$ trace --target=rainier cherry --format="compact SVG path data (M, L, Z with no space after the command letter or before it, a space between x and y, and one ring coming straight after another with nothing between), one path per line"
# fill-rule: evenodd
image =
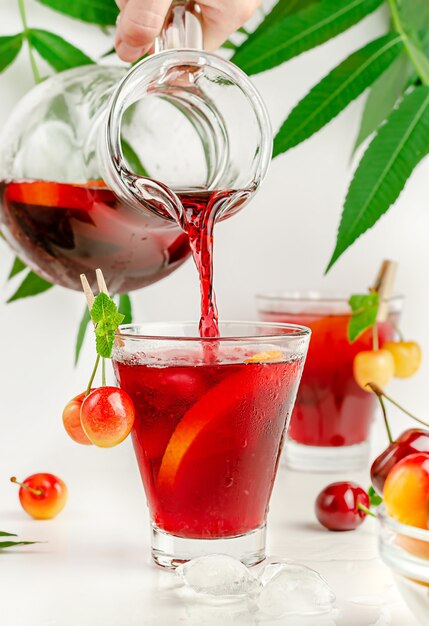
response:
M59 478L49 473L38 473L32 475L25 479L23 483L18 482L14 476L10 481L20 485L19 494L19 498L22 506L27 513L35 519L50 519L56 516L65 506L67 499L67 488L64 482Z
M394 360L395 372L395 377L402 378L407 378L413 376L418 370L421 364L422 358L422 354L420 346L415 342L410 342L400 341L398 342L390 341L383 344L383 349L387 350L391 353Z
M369 509L370 503L368 494L359 486L352 482L337 482L329 485L320 492L315 503L315 511L318 521L329 530L340 531L352 530L358 527L364 520L368 513L373 515Z
M365 390L370 392L371 390L366 387L369 382L373 382L382 388L389 382L394 375L395 367L393 356L388 350L381 349L372 351L364 351L360 352L355 356L353 364L353 372L356 383Z
M410 525L429 530L429 453L416 453L408 456L399 461L388 474L383 491L385 507L389 516L404 524Z
M62 417L65 429L69 436L77 443L84 445L93 445L86 435L82 427L80 415L82 404L87 393L83 392L68 402L63 411Z
M85 434L92 443L100 447L112 447L120 443L127 437L131 430L134 423L135 415L135 411L133 402L129 395L124 391L115 387L104 386L94 390L84 399L81 409L80 416L82 427Z

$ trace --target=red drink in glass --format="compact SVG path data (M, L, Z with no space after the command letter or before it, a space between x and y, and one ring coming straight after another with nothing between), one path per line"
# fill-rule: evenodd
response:
M321 470L349 470L364 467L367 460L370 429L377 403L376 397L357 386L353 376L353 360L358 352L372 349L372 331L367 331L352 344L348 340L347 331L350 315L347 299L295 298L276 296L261 296L259 300L260 318L265 321L303 324L313 331L305 368L290 425L286 450L286 463L296 469ZM391 320L378 324L379 345L393 338L395 332ZM391 303L391 314L397 317L401 300L395 298Z
M110 291L114 293L127 292L152 283L168 275L189 257L188 236L177 226L147 212L140 213L123 203L99 180L80 185L43 181L19 180L0 183L0 222L2 230L14 250L29 266L46 279L61 286L81 290L79 275L86 272L91 280L97 267L101 267Z
M140 334L146 329L138 326L122 327L114 352L114 366L118 383L133 399L136 410L136 420L132 435L135 451L146 493L155 535L154 558L161 564L170 566L204 552L229 551L229 539L233 555L235 539L251 535L246 562L253 563L263 559L259 546L264 535L268 506L284 435L300 378L308 340L308 330L296 327L256 325L249 330L258 335L270 332L279 335L268 339L229 338L224 335L214 341L188 337L174 338L174 334L188 334L189 326L167 328L172 337L148 337ZM166 547L159 548L158 543L170 535L181 539L174 555L166 554ZM224 326L229 333L241 331L240 325L231 323ZM207 361L207 343L214 344L211 359ZM217 550L212 540L227 540ZM210 540L205 549L202 540ZM159 332L165 333L165 327L160 326Z

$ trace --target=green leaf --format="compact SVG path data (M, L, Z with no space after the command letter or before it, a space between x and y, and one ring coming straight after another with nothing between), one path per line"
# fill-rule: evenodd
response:
M400 98L411 81L415 82L416 74L408 56L402 52L378 79L374 84L368 95L362 117L359 131L354 148L354 151L371 135L375 132L380 125L388 116Z
M94 23L98 25L115 25L119 10L114 0L37 0L41 3L57 11L85 22Z
M94 63L93 60L80 50L59 36L48 31L36 29L31 29L29 32L30 42L40 55L55 70L59 72L72 68L86 65Z
M332 71L316 85L292 111L275 138L273 156L277 156L295 146L311 136L334 118L379 77L382 73L400 54L403 49L403 43L401 37L396 33L391 33L368 44L363 48L355 52Z
M429 148L429 86L420 86L404 98L397 109L392 112L385 125L381 127L361 160L348 191L338 232L336 246L328 266L327 271L356 239L373 226L398 198L414 168L427 155Z
M88 326L91 321L91 317L89 312L87 306L85 306L85 310L80 322L77 336L76 340L75 353L75 366L77 365L84 340L86 332Z
M124 315L120 314L114 301L104 293L100 293L95 299L91 312L91 317L96 326L95 328L97 353L102 357L107 358L111 357L115 333L117 328L124 318Z
M0 536L11 536L16 537L17 535L13 533L9 533L4 531L0 531Z
M0 37L0 72L4 71L15 59L21 50L23 38L21 33L16 35Z
M119 311L124 315L123 324L128 324L132 323L133 318L132 317L132 305L130 297L128 294L121 294L119 300Z
M381 505L383 501L383 499L375 490L371 485L368 490L368 494L370 501L370 505L375 508Z
M25 263L24 263L17 257L15 257L14 262L9 274L8 279L9 280L21 272L27 267Z
M425 84L429 84L429 59L421 48L419 44L415 44L410 38L407 43L408 48L412 56L412 60L414 65L418 71L419 75L425 83Z
M312 4L301 11L278 19L273 26L258 33L257 31L246 40L232 57L232 61L249 74L255 74L277 66L292 58L325 42L348 29L380 6L384 0L320 0L320 3Z
M351 344L364 332L369 328L373 327L376 321L379 307L379 297L378 293L370 293L372 294L356 295L352 295L349 301L349 304L352 310L352 314L349 321L348 328L348 338Z
M122 138L121 140L123 156L127 163L130 169L130 171L139 176L149 177L149 175L143 164L141 162L137 154L131 146L126 140Z
M263 32L275 25L281 19L303 10L319 1L320 0L279 0L276 5L272 8L271 12L267 15L255 31L254 30L253 36L258 36Z
M9 303L15 301L19 299L37 295L44 292L53 287L53 285L33 272L29 271L15 293L6 301Z
M410 34L422 35L423 39L428 35L427 30L429 27L429 4L427 0L397 0L398 14L405 31Z
M22 545L31 545L36 543L38 542L22 541L2 541L4 542L0 542L0 549L8 548L10 547Z

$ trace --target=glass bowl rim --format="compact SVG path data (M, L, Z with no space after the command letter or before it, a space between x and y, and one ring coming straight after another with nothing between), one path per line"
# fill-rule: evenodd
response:
M214 337L201 337L197 335L188 336L173 334L172 335L155 333L145 334L126 333L127 329L142 327L155 327L161 329L171 327L198 327L198 323L194 321L149 322L125 324L119 326L119 332L114 333L117 339L140 340L191 342L244 342L248 341L257 342L276 341L280 340L299 339L310 337L312 331L305 326L294 324L251 321L236 321L226 320L220 322L220 327L228 325L234 327L251 326L254 328L261 328L285 330L288 332L274 334L271 332L266 334L256 335L249 334Z
M380 506L377 511L377 518L381 525L388 528L401 535L416 539L429 543L429 530L401 523L388 515L384 504Z

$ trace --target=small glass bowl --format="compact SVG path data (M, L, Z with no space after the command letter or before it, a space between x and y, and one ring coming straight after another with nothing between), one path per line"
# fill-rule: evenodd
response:
M382 560L391 570L397 587L412 612L421 624L428 625L429 621L429 531L400 523L387 515L385 508L381 506L378 512L379 528L379 549Z

